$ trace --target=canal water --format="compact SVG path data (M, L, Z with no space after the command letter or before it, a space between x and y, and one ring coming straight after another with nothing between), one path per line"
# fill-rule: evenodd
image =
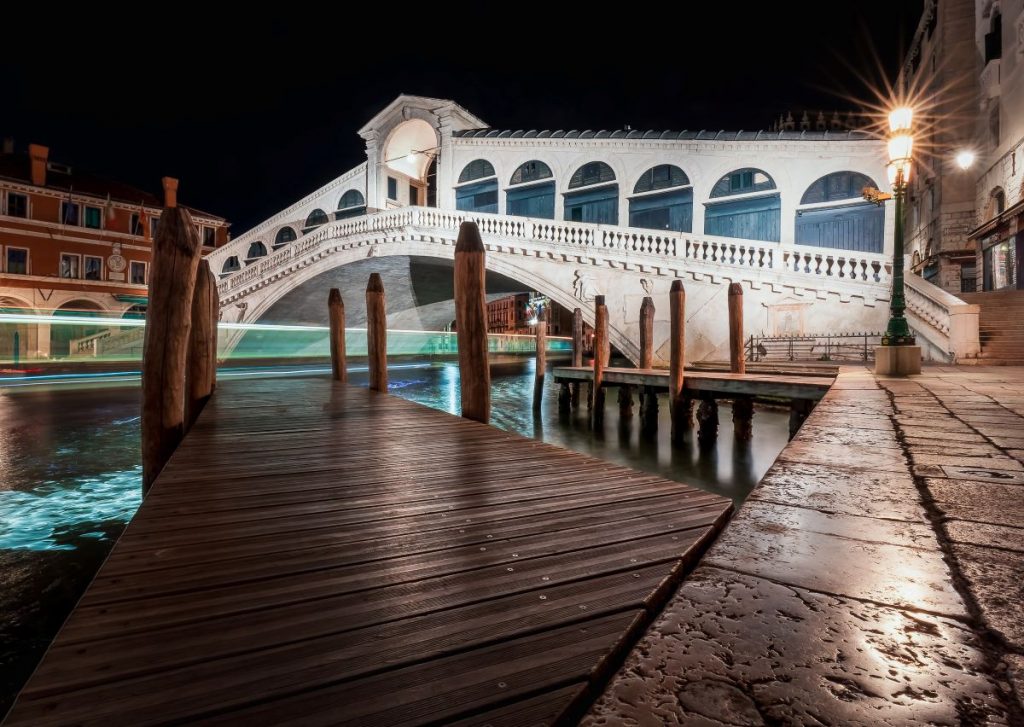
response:
M136 376L112 376L64 383L0 388L0 676L0 717L5 711L140 502L139 406L140 394ZM754 419L754 442L738 445L732 438L730 408L723 404L720 409L721 432L714 449L701 452L693 441L681 448L670 447L667 400L660 398L657 438L640 437L638 416L621 423L614 393L607 398L604 428L593 432L584 405L567 416L558 414L556 386L548 375L541 416L532 414L533 361L495 367L492 377L492 425L743 501L788 441L788 413L758 408ZM389 371L390 393L445 411L459 413L459 368L454 364L399 364ZM220 373L222 380L260 376L326 376L327 368L293 366L267 369L228 370ZM350 375L351 383L366 386L366 373L355 369Z

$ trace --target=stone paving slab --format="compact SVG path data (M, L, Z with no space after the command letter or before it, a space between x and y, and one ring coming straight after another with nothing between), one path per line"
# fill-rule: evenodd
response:
M974 716L977 724L1007 724L994 683L983 674L984 660L973 633L959 621L930 614L909 612L784 585L703 565L684 583L661 619L643 639L613 683L584 720L583 725L754 725L769 724L848 725L957 725L965 713Z
M866 369L846 369L628 659L583 721L589 725L758 725L762 724L897 725L1024 724L1024 709L1012 690L1024 691L1024 556L1016 536L1024 531L1024 471L1014 449L1024 451L1024 420L1002 405L1024 387L1024 371L942 366L912 379L877 379Z

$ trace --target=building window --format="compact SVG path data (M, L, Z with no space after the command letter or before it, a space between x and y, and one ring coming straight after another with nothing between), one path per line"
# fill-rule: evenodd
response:
M471 162L463 168L458 179L459 184L495 176L496 174L493 165L489 162L483 159L479 159Z
M645 172L639 179L634 188L634 196L629 201L629 224L633 227L688 232L692 231L692 202L693 196L689 178L679 167L672 165L658 165Z
M750 168L743 168L725 175L715 184L710 195L715 201L706 203L705 218L705 234L742 239L778 242L780 238L781 216L781 201L778 192L770 193L777 188L772 178L761 170ZM759 192L766 192L767 194L754 195Z
M149 218L150 231L150 235L151 239L155 239L157 233L160 216L153 216Z
M337 220L364 215L366 210L365 199L362 193L357 190L348 190L340 198L335 216Z
M79 225L79 206L77 203L66 201L61 202L61 223L67 225Z
M60 257L60 262L59 277L64 278L80 278L80 267L81 259L79 255L62 253Z
M415 206L419 204L419 192L418 187L410 183L409 186L409 205Z
M28 199L27 195L12 192L8 192L7 197L7 215L13 217L24 218L28 218Z
M87 280L93 280L97 281L102 280L102 274L103 262L101 257L85 255L84 258L84 278Z
M388 176L387 181L387 199L397 201L397 179Z
M132 213L130 219L130 226L129 233L133 235L140 236L143 234L143 229L140 220L140 215L137 213Z
M1003 190L998 188L992 192L993 208L993 217L1000 215L1005 211L1006 204L1005 201L1005 194Z
M884 209L880 206L862 199L863 187L878 187L872 179L860 173L845 171L830 174L816 180L805 192L801 199L801 205L815 206L797 210L795 224L795 244L865 252L882 252L884 243Z
M677 166L664 164L653 167L643 174L635 185L634 194L644 193L658 190L691 185L688 176Z
M250 244L246 256L247 262L267 255L267 248L261 241L257 241Z
M98 207L85 206L84 225L85 227L93 229L101 229L102 225L102 209Z
M280 229L277 233L275 239L274 247L277 248L296 240L296 234L293 228L287 226Z
M130 284L143 285L147 284L146 273L147 266L145 262L137 261L130 261Z
M603 162L592 162L583 165L570 177L569 188L571 189L605 183L615 181L615 175L611 167L607 164Z
M512 175L509 188L506 192L506 211L508 215L546 219L554 219L554 214L556 189L554 181L543 181L554 178L551 169L543 162L535 160L520 165Z
M498 184L493 166L490 162L481 159L471 162L464 167L459 177L459 184L464 186L456 187L456 209L463 211L490 213L498 213Z
M225 261L222 267L222 275L226 275L237 271L241 269L241 265L237 256L230 256Z
M24 248L17 248L8 246L6 250L6 264L5 268L7 273L24 275L28 274L28 249Z
M510 185L523 184L552 178L553 174L549 166L543 162L535 160L522 164L513 174L511 178Z
M313 210L307 217L303 230L303 234L305 234L316 228L329 222L329 220L325 212L319 208Z
M202 238L204 247L216 247L216 227L204 226L202 228Z
M564 218L568 221L602 224L618 224L618 185L614 184L615 174L609 165L603 162L590 162L577 169L570 179L569 186L570 190L578 190L566 194L564 200Z
M990 32L986 34L984 38L985 54L985 64L1001 58L1002 21L1001 14L997 12L993 14L990 25Z

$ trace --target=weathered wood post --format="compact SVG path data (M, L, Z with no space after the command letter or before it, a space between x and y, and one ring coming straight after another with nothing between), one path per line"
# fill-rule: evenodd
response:
M215 278L206 259L202 259L198 265L190 314L191 320L186 378L188 393L186 401L186 431L193 426L199 414L214 390L216 377L217 337L217 320L219 316L219 305Z
M717 437L719 420L717 402L710 393L701 398L697 411L698 433L698 443L701 449L706 449L712 447Z
M534 388L533 410L535 414L541 412L546 366L547 310L542 308L537 318L535 335L536 339L536 364Z
M608 333L608 312L605 303L605 296L599 294L595 299L595 325L593 345L594 352L593 377L591 394L593 423L596 427L603 423L604 393L602 386L604 370L608 364L604 354Z
M584 326L582 312L581 308L576 307L573 312L572 339L572 367L579 367L583 366ZM571 384L571 404L573 408L579 407L580 393L580 382L575 382Z
M730 357L730 369L732 373L745 374L745 367L743 321L743 290L740 283L731 283L728 290L729 343Z
M672 282L670 293L670 352L669 397L671 420L671 441L676 444L682 444L685 429L684 414L688 413L683 401L685 355L685 293L681 279L677 279Z
M333 288L329 291L328 304L329 312L330 350L333 379L340 382L347 382L347 375L345 329L345 309L339 288Z
M148 306L143 355L141 433L143 472L143 494L147 492L183 437L185 420L185 375L191 326L191 312L196 276L201 253L199 234L187 210L170 205L163 211L152 248Z
M488 351L485 276L485 251L476 222L466 221L461 224L455 251L454 276L454 292L460 376L460 386L463 417L485 423L489 423L490 405L490 371L488 361Z
M378 273L372 273L369 278L366 293L367 327L367 342L369 377L369 389L380 392L387 392L388 386L387 355L387 329L385 293L381 277Z
M628 384L620 384L618 391L618 396L617 400L619 405L620 413L620 419L628 420L632 418L633 414L633 386Z
M740 283L731 283L728 292L730 372L741 374L745 374L745 363L743 317L743 289ZM746 396L737 396L733 401L732 413L734 433L735 438L740 441L749 441L752 437L752 419L754 412L752 397Z
M648 296L643 299L640 311L640 355L639 368L644 370L653 368L653 328L655 313L654 299ZM642 427L642 431L656 425L657 419L657 395L655 389L649 386L644 386L639 389L640 403L640 412L641 422L647 426Z

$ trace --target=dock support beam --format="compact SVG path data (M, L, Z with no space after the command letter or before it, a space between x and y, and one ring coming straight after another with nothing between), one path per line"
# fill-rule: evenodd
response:
M605 303L605 296L599 294L595 299L595 327L593 343L594 355L594 373L591 387L592 415L593 425L597 427L603 425L604 405L604 391L602 387L603 373L607 365L605 354L608 332L608 312Z
M454 286L462 411L462 417L489 424L490 406L490 372L488 358L487 319L485 282L485 251L476 222L466 221L461 224L455 249Z
M698 443L701 448L708 448L713 446L717 437L719 420L717 401L710 397L701 399L697 411L698 433Z
M633 385L621 384L618 389L618 401L620 412L620 418L623 420L630 420L633 416Z
M216 384L217 342L217 321L219 317L219 300L217 294L216 281L207 261L203 259L199 261L191 308L191 321L186 378L188 393L186 405L186 428L190 429L213 392Z
M366 291L368 367L369 371L369 388L374 391L387 393L388 385L387 356L387 329L385 293L381 277L378 273L371 273Z
M814 407L814 402L804 399L792 399L790 403L789 432L789 439L792 440L796 435L799 429Z
M732 413L734 436L737 441L748 442L752 439L752 422L754 413L753 398L748 396L738 396L733 400Z
M681 280L677 279L672 282L670 293L670 360L669 383L669 400L672 423L671 428L671 443L678 445L683 442L685 427L683 423L684 408L682 405L684 381L685 351L685 292Z
M347 382L347 375L345 329L345 309L339 288L332 288L329 293L328 304L329 311L330 349L333 379L342 383Z
M169 206L162 214L153 245L149 288L148 319L145 333L142 378L141 440L144 496L183 437L185 421L185 373L191 327L191 314L196 276L201 253L199 236L190 214L183 208Z
M536 359L533 406L533 413L540 413L542 406L546 366L547 310L542 308L537 318L536 331Z
M743 290L740 283L731 283L728 290L729 345L730 353L730 369L732 373L745 374L743 315Z

